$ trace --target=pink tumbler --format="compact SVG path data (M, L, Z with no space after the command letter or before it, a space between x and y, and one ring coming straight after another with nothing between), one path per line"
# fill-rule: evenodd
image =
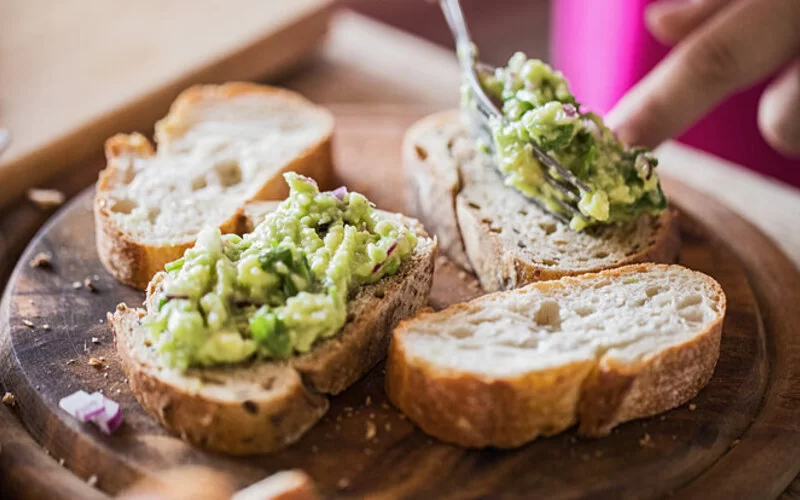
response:
M644 12L646 5L655 0L554 0L552 14L552 48L553 66L564 73L579 101L600 114L607 113L626 91L648 72L669 50L650 35L644 23ZM708 115L680 136L679 141L717 155L788 183L800 187L800 161L787 158L770 147L757 129L757 113L759 98L768 81L729 97Z

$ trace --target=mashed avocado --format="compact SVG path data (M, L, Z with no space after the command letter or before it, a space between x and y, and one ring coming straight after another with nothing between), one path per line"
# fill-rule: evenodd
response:
M599 116L590 112L582 112L562 74L541 61L526 58L525 54L518 52L511 57L507 67L497 69L495 73L482 76L482 83L490 96L500 101L507 121L495 120L491 124L499 168L506 176L506 183L526 195L541 200L550 210L571 216L553 202L553 198L565 199L565 195L544 182L542 165L531 153L531 140L587 184L591 191L579 193L578 207L583 216L573 216L569 225L576 230L602 223L616 223L634 220L645 213L656 214L666 208L666 199L661 189L656 171L657 161L650 152L641 148L628 148L605 126Z
M340 189L333 192L319 192L315 181L290 172L284 176L291 190L288 198L249 234L242 238L235 235L221 235L219 229L205 229L199 236L196 244L180 259L167 265L162 288L143 321L165 365L180 369L241 361L251 357L285 358L296 352L307 352L317 340L334 336L345 324L348 295L356 288L397 272L403 260L413 252L418 240L412 231L375 211L369 201L361 194Z

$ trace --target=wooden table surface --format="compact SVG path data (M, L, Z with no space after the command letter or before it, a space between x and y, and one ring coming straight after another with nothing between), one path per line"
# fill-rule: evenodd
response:
M445 49L355 14L344 12L336 17L330 31L329 38L314 59L296 75L280 83L303 93L313 100L325 104L401 104L443 108L455 106L458 100L458 70L454 56ZM794 220L800 212L800 191L777 183L712 156L673 143L662 146L659 155L665 172L719 200L754 223L777 242L800 268L800 232L793 227ZM41 223L43 216L23 211L15 216L29 225L33 222ZM784 495L788 498L800 498L800 483L797 479ZM64 181L64 188L71 192L77 192L76 180ZM0 408L0 419L9 423L10 413L6 408ZM83 172L81 178L90 178L93 172ZM20 249L6 249L7 257ZM20 441L26 438L16 433L12 438ZM7 226L12 223L3 220L0 224ZM0 263L0 267L6 267L8 263Z

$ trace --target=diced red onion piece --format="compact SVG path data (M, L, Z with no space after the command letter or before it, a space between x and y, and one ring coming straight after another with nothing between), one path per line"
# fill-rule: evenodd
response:
M577 116L577 110L574 105L570 104L564 104L562 108L566 116L571 118Z
M348 189L344 186L340 186L342 187L337 188L331 192L331 194L341 201L343 201L346 194L347 196L348 192Z
M99 392L89 394L84 391L80 390L68 396L63 398L59 402L59 407L78 420L82 422L86 422L90 421L106 434L110 434L116 430L122 422L122 415L118 403L105 397Z
M102 394L98 393L89 394L84 391L79 390L69 396L62 398L59 402L59 407L75 418L82 422L86 422L104 412L104 403Z
M318 186L317 182L313 178L305 176L298 174L299 179L303 181L313 185L313 186L318 187Z
M93 418L92 421L102 432L109 435L114 432L122 423L122 414L118 403L110 399L103 397L103 412Z
M382 262L375 265L372 270L372 274L377 273L388 260L391 256L393 252L397 249L399 243L399 239L390 245L390 246L387 250L387 259Z
M387 250L387 258L391 256L393 252L397 249L398 245L398 241L395 241Z

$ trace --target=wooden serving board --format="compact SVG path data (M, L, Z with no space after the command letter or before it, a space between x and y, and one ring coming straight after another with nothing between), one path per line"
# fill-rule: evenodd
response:
M333 398L329 414L295 445L273 455L236 459L202 452L167 434L140 407L128 389L115 356L105 316L119 301L140 304L143 294L115 283L98 261L94 247L90 188L70 203L39 232L21 258L7 288L0 313L0 364L5 385L14 389L18 403L16 413L32 436L81 479L96 476L99 489L114 494L139 479L178 465L201 464L229 473L243 487L277 470L298 467L309 473L328 497L526 497L559 498L598 497L631 498L659 497L673 493L681 497L768 498L779 495L800 469L800 346L792 334L800 319L800 275L784 255L754 227L701 194L671 179L665 187L682 213L682 264L715 277L727 293L728 303L719 363L711 383L690 403L660 416L623 424L606 439L582 439L571 431L512 450L466 450L428 438L388 403L383 390L383 369L381 365L343 394ZM399 156L402 134L420 111L391 109L339 108L335 148L340 181L368 196L384 209L404 210L405 191ZM112 436L103 436L90 425L79 423L57 408L58 399L78 389L102 391L122 404L126 423ZM430 304L441 307L479 294L476 280L440 257ZM54 255L53 270L33 269L27 263L41 250ZM72 288L72 283L94 275L97 292ZM105 360L101 370L88 364L90 357ZM367 429L375 425L375 438L367 439Z

